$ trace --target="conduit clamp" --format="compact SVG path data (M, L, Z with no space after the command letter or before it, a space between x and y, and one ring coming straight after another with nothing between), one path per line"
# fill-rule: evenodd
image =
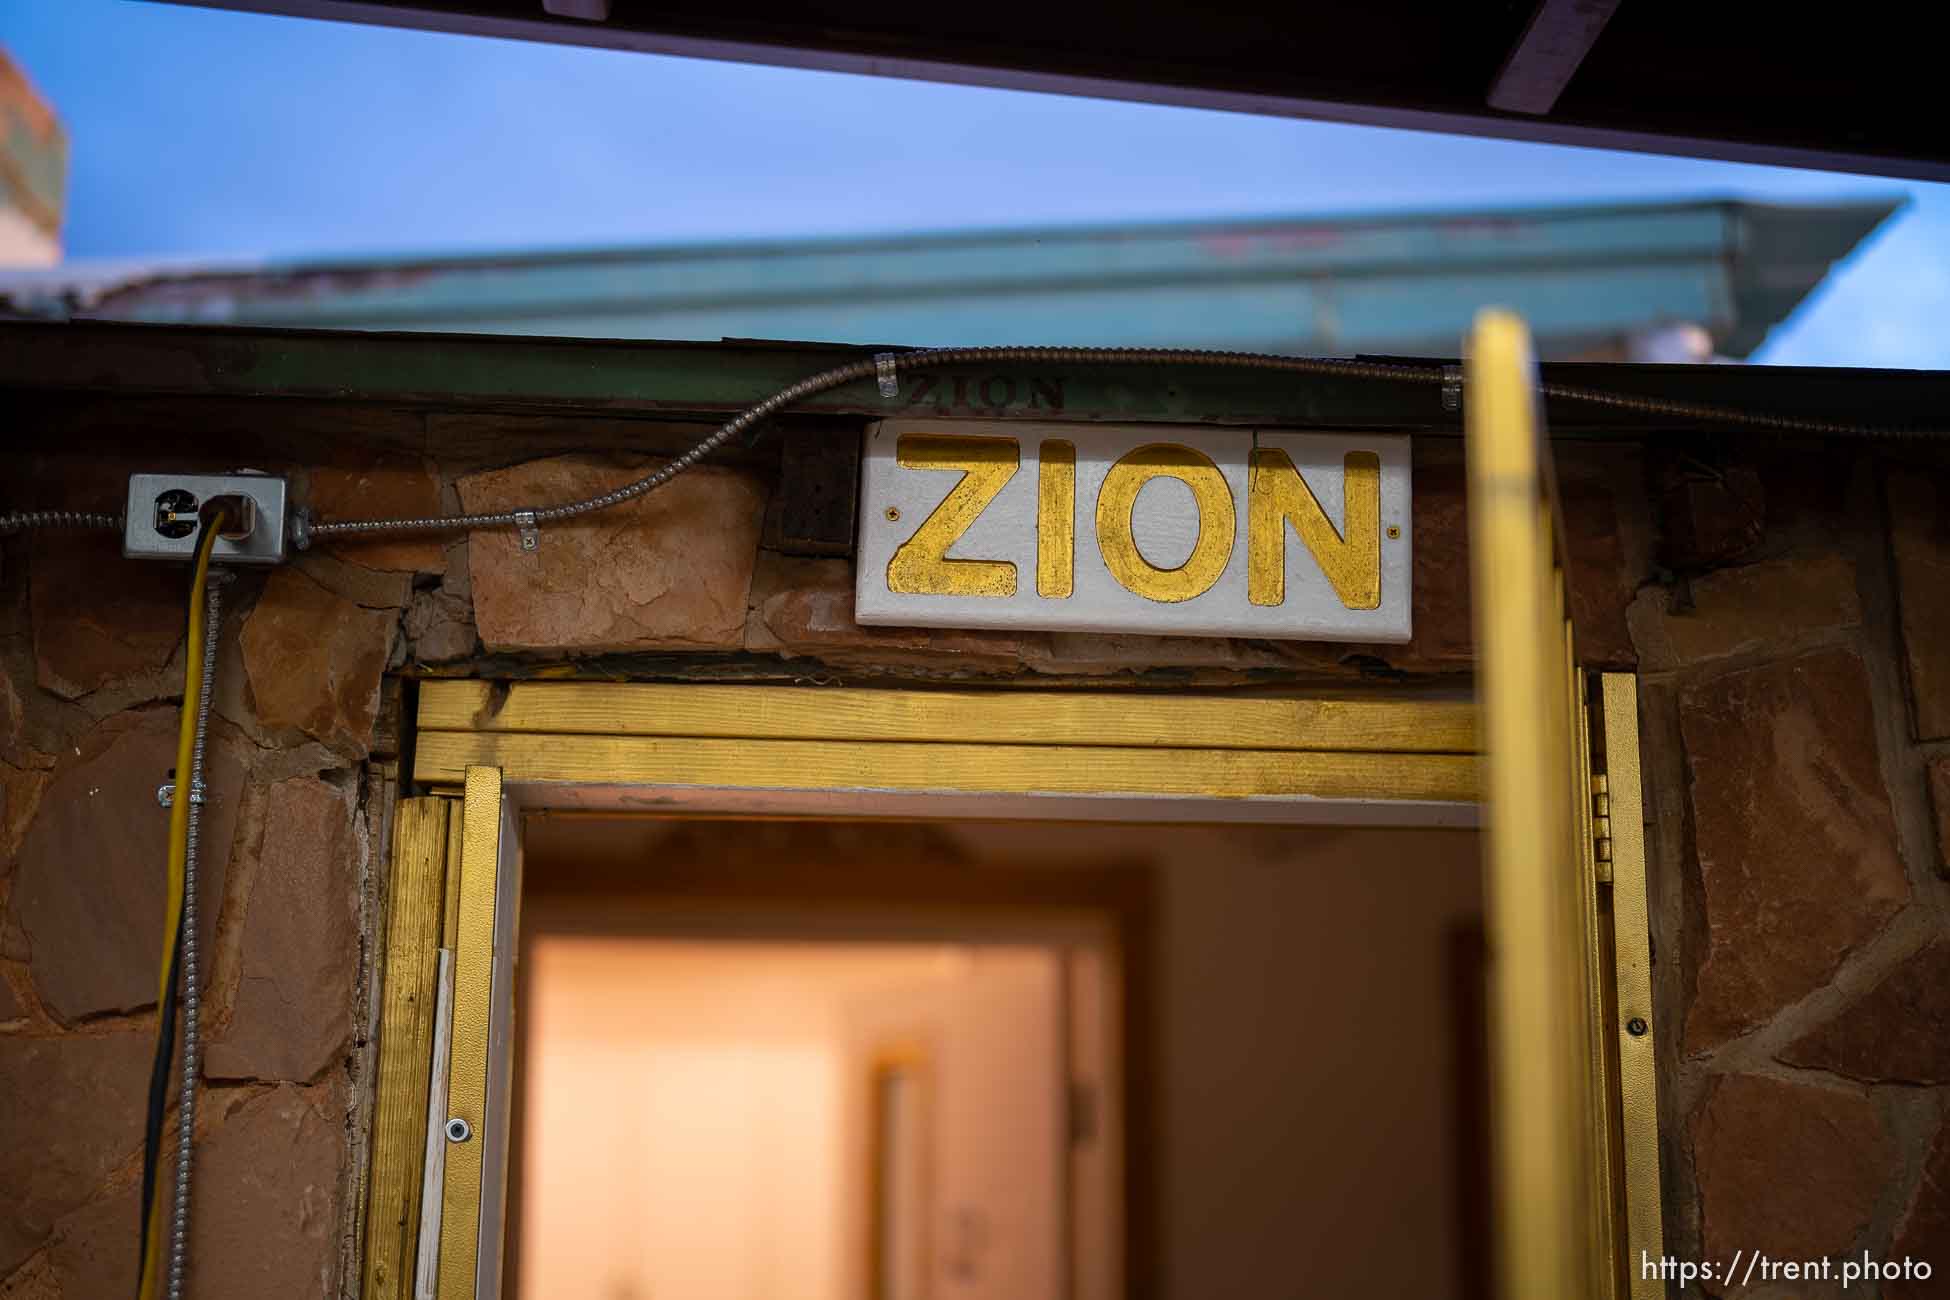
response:
M216 802L215 797L206 795L206 784L200 781L194 781L188 797L190 802L198 805L208 802ZM159 786L156 795L159 805L165 809L173 806L175 784L172 780Z
M535 510L519 510L514 512L514 518L519 534L521 552L532 553L538 551L539 541L539 532Z
M884 399L898 398L899 387L895 364L896 353L882 352L874 356L878 381L879 395Z

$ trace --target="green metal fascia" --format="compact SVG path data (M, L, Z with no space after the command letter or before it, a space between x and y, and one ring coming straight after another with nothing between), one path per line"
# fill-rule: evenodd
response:
M568 412L672 418L721 416L742 409L818 371L870 354L873 349L804 344L623 342L418 334L375 334L88 322L44 323L0 322L0 414L34 394L289 399L385 404L449 411ZM1385 428L1456 433L1460 427L1433 385L1298 377L1214 367L1001 367L902 376L899 397L883 400L871 381L845 386L793 408L797 412L874 417L888 415ZM1950 372L1757 367L1546 364L1545 379L1630 394L1878 426L1941 428L1950 423ZM1702 431L1698 422L1626 415L1554 402L1548 416L1558 435Z

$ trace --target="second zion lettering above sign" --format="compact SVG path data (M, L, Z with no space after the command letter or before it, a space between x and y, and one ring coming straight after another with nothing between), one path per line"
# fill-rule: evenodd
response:
M1388 642L1410 638L1410 460L1406 436L899 418L870 428L863 460L856 616L860 624L1057 630Z

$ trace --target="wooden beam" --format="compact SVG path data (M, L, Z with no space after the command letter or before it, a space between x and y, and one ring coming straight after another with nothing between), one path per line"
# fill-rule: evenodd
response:
M1276 798L1474 802L1480 798L1478 759L1471 755L895 742L839 742L473 732L423 732L417 748L415 780L438 785L456 784L470 768L500 768L510 782L723 788L757 790L1143 796L1226 799Z
M1014 690L884 690L832 687L584 683L518 683L504 689L476 680L428 681L421 687L418 722L421 733L437 731L840 741L895 741L985 744L1471 754L1478 751L1475 705L1469 699L1369 698L1232 693L1203 695Z
M1491 107L1504 111L1539 116L1549 114L1616 10L1619 0L1542 0L1493 81L1486 100Z

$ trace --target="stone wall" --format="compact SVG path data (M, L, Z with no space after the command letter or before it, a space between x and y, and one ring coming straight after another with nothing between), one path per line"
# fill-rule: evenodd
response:
M402 664L445 672L523 672L541 662L627 655L646 674L674 671L651 656L700 651L732 657L752 676L779 676L788 663L854 674L1082 679L1137 672L1183 682L1463 676L1472 657L1460 443L1424 439L1415 451L1415 637L1408 645L1351 645L1215 638L862 627L852 617L854 571L851 559L786 554L770 541L767 476L751 469L714 467L694 471L671 488L569 527L545 529L537 554L522 553L511 530L479 534L427 560L407 610ZM1624 612L1648 563L1650 537L1637 482L1642 477L1636 447L1594 444L1565 458L1576 620L1587 663L1629 668L1633 656ZM661 463L649 458L583 453L447 474L449 497L471 512L588 496L627 482ZM727 663L691 663L679 675L730 671ZM341 555L360 563L361 547L351 544Z
M1950 930L1936 811L1950 821L1950 632L1942 599L1950 554L1937 501L1950 502L1939 460L1819 446L1766 460L1720 447L1709 463L1623 442L1559 443L1574 620L1588 666L1642 669L1670 1250L1933 1250L1947 1268L1944 977ZM747 449L611 513L547 530L531 556L505 532L319 547L279 571L240 573L226 589L206 830L207 1057L193 1248L199 1296L356 1295L358 1220L372 1077L373 954L382 949L384 852L402 739L402 682L424 675L840 680L874 677L1221 685L1466 680L1472 657L1460 443L1427 437L1415 444L1416 638L1406 646L862 628L852 620L850 559L788 554L778 545L779 461ZM153 793L167 775L182 667L183 570L120 561L113 539L44 533L0 546L0 1189L0 1300L68 1300L111 1292L133 1273L141 1095L148 1059L166 818ZM642 423L308 408L195 411L206 455L286 473L321 516L424 514L584 495L633 477L695 431ZM48 453L19 476L21 501L115 503L155 424L192 416L91 408L88 457Z
M122 562L117 538L45 535L6 546L0 619L0 1162L0 1296L71 1299L128 1293L135 1278L143 1106L152 1049L168 816L156 793L174 769L186 586L182 569ZM191 1245L199 1296L333 1296L353 1233L353 1150L370 1072L362 988L382 823L391 799L390 761L375 749L375 718L398 609L374 611L294 570L230 583L200 836L206 1089L197 1114L196 1196ZM296 642L297 625L319 634L312 646Z
M1651 847L1668 1252L1684 1259L1730 1261L1737 1250L1793 1259L1927 1258L1938 1276L1848 1292L1899 1298L1944 1294L1950 1255L1950 884L1946 884L1945 774L1950 762L1950 535L1944 459L1925 449L1796 447L1761 456L1748 446L1700 462L1673 456L1654 473L1666 581L1644 587L1629 611L1642 680L1648 831ZM1833 1279L1737 1290L1756 1297L1840 1294Z

